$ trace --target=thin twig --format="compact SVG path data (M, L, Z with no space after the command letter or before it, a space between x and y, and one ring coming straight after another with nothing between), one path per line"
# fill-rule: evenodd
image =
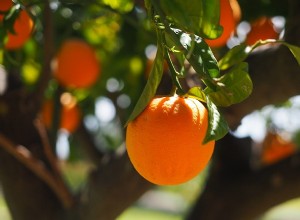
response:
M72 200L72 196L70 191L65 182L63 179L61 171L58 165L58 163L57 158L53 152L53 149L50 144L46 129L45 128L45 127L40 120L40 119L37 118L34 122L34 123L41 138L42 143L45 154L51 167L52 168L54 177L59 185L62 191L65 191L64 195L65 194L68 198L65 199L68 200Z
M43 42L43 49L44 53L43 58L43 65L41 77L40 77L38 85L35 91L31 94L34 101L38 103L39 105L40 106L44 97L44 92L46 89L48 85L48 83L51 78L51 63L53 55L54 46L53 45L53 28L52 13L51 9L49 5L49 1L45 0L45 6L43 12L43 24L44 30L43 37L44 35Z
M62 188L60 184L58 184L57 180L46 168L43 162L35 157L34 156L27 148L21 145L17 145L15 144L10 140L2 134L0 134L0 147L19 161L42 180L50 187L60 200L65 208L70 208L73 204L73 199L69 192Z

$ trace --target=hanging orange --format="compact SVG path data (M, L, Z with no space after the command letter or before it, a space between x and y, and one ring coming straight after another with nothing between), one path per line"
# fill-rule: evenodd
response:
M21 10L13 26L14 31L15 33L8 32L7 36L8 38L6 43L5 44L5 48L9 50L12 50L21 48L30 38L33 30L34 24L33 20L25 10Z
M261 17L251 23L251 29L246 38L246 43L247 45L251 45L258 41L259 40L274 39L278 39L279 35L280 34L276 32L274 28L274 26L270 18L266 17Z
M54 63L54 76L58 81L62 85L67 87L82 88L86 88L90 86L95 83L98 78L100 74L100 65L95 52L93 48L83 40L75 39L69 39L64 42L59 50Z
M0 10L1 12L5 12L9 10L13 5L13 4L12 0L1 0L0 6ZM4 16L3 14L0 14L0 21L2 21Z
M128 124L126 135L126 146L129 157L134 167L144 178L153 183L161 185L171 185L180 184L192 179L204 169L211 158L214 148L214 140L203 145L203 141L207 131L208 123L208 113L205 107L198 100L180 97L155 97L149 104L143 112L133 121Z
M284 140L279 134L275 134L270 132L267 134L263 143L263 145L262 160L263 164L268 165L275 163L281 160L290 156L296 152L296 145L290 141Z
M61 100L61 104L60 121L59 128L66 129L69 133L73 133L78 127L80 122L81 116L81 112L78 106L74 100L74 98L70 97L67 93L62 96ZM48 100L43 104L42 111L42 120L45 125L47 128L51 128L51 127L53 120L53 112L54 108L53 103L54 105L53 100Z
M235 0L220 0L220 24L223 28L223 31L220 37L217 38L212 40L207 39L206 42L209 46L214 48L219 47L226 45L227 41L230 37L233 32L234 32L235 28L241 17L241 10L239 5L237 1Z

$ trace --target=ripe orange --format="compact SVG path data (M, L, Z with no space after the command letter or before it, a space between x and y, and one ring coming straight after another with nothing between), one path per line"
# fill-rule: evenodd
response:
M90 86L95 83L100 73L100 66L95 52L93 48L83 40L75 39L69 39L63 43L56 57L54 68L54 75L60 84L67 87L81 88L85 88Z
M198 101L194 99L179 97L155 97L149 104L141 114L133 121L128 124L126 135L126 145L128 154L131 161L136 170L146 179L151 182L160 185L173 185L183 183L191 179L204 169L211 157L214 149L214 140L204 145L202 143L207 131L208 123L208 113L205 107Z
M251 29L247 36L246 40L246 44L248 45L252 45L253 44L257 41L259 40L274 39L278 39L279 35L275 30L272 22L270 18L265 17L261 17L255 21L251 24Z
M9 10L13 5L13 4L12 0L1 0L0 6L0 10L1 12L5 12ZM4 16L4 14L0 14L0 21L2 21Z
M263 143L263 147L262 162L267 165L275 163L282 159L283 159L291 155L296 152L296 148L295 144L282 138L279 134L268 133Z
M78 127L80 122L81 114L80 110L77 104L75 99L70 94L66 93L64 93L61 98L61 104L62 106L60 116L60 128L67 130L69 133L73 133ZM51 128L53 117L53 104L54 104L52 100L46 100L42 108L42 113L41 117L43 122L47 128Z
M29 15L25 10L22 10L19 15L14 24L13 27L15 33L8 32L7 35L8 38L6 43L5 44L5 48L9 50L12 50L17 49L21 47L28 41L31 36L33 29L34 23L30 16Z
M220 0L220 24L223 28L223 32L219 38L211 40L206 40L207 44L211 47L220 47L224 46L231 35L234 31L236 27L236 26L239 21L241 17L241 10L239 5L237 1L235 0Z

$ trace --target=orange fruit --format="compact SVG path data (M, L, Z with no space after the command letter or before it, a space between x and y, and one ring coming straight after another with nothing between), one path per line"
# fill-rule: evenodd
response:
M13 4L12 0L1 0L0 6L0 10L2 13L8 11L13 5ZM4 14L0 14L0 21L2 21L4 16Z
M282 138L279 134L268 133L263 143L263 147L262 162L267 165L275 163L291 155L296 152L296 148L295 144Z
M233 32L234 32L235 28L241 17L241 10L239 5L237 1L235 0L220 0L220 24L223 28L223 30L222 34L218 38L211 40L207 39L206 41L209 46L214 48L219 47L221 47L225 45Z
M278 39L279 35L276 31L275 32L274 26L270 18L265 17L261 17L255 21L251 24L251 29L246 38L246 43L247 45L251 45L258 41L259 40L274 39Z
M100 73L100 67L98 59L96 54L93 48L83 40L75 39L69 39L63 43L56 57L54 65L54 76L58 81L62 85L68 87L81 88L85 88L90 86L95 83Z
M61 105L60 120L60 124L59 128L67 130L69 133L73 133L78 127L80 122L81 114L80 110L77 104L75 99L68 93L64 93L61 97ZM53 117L53 103L54 105L53 100L48 100L43 103L41 118L42 117L43 122L48 129L51 128Z
M21 10L13 26L14 31L15 33L8 32L7 35L8 38L6 43L5 44L5 48L9 50L12 50L17 49L21 47L28 41L31 36L33 29L34 25L33 21L29 15L25 10Z
M138 173L150 182L160 185L171 185L180 184L190 180L202 171L208 163L213 153L215 140L205 144L202 143L206 134L208 125L208 113L206 108L199 101L190 98L176 97L154 97L142 113L134 120L128 124L126 134L126 145L128 154L131 161Z

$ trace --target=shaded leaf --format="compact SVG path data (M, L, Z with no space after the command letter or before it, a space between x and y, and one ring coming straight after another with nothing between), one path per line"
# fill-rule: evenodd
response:
M156 92L156 90L161 80L163 72L164 54L161 41L160 39L158 42L158 48L154 62L147 82L145 87L132 112L126 124L126 125L131 121L135 119L145 108L154 96Z
M222 138L228 133L229 129L228 125L226 121L223 116L222 116L218 110L217 106L209 99L211 98L207 98L208 116L209 121L208 126L207 132L205 137L203 141L203 143L206 143L213 140L218 140Z
M3 24L6 30L13 34L16 34L14 28L14 23L15 23L17 18L18 18L21 11L21 7L20 4L15 4L17 5L14 5L4 17Z
M216 90L212 90L211 88L207 87L204 91L217 106L221 106L226 107L240 102L247 98L251 94L253 87L252 81L248 73L248 64L243 62L239 64L217 80L217 85Z
M300 66L300 47L289 44L285 42L283 42L284 45L288 47L291 52L294 56Z

